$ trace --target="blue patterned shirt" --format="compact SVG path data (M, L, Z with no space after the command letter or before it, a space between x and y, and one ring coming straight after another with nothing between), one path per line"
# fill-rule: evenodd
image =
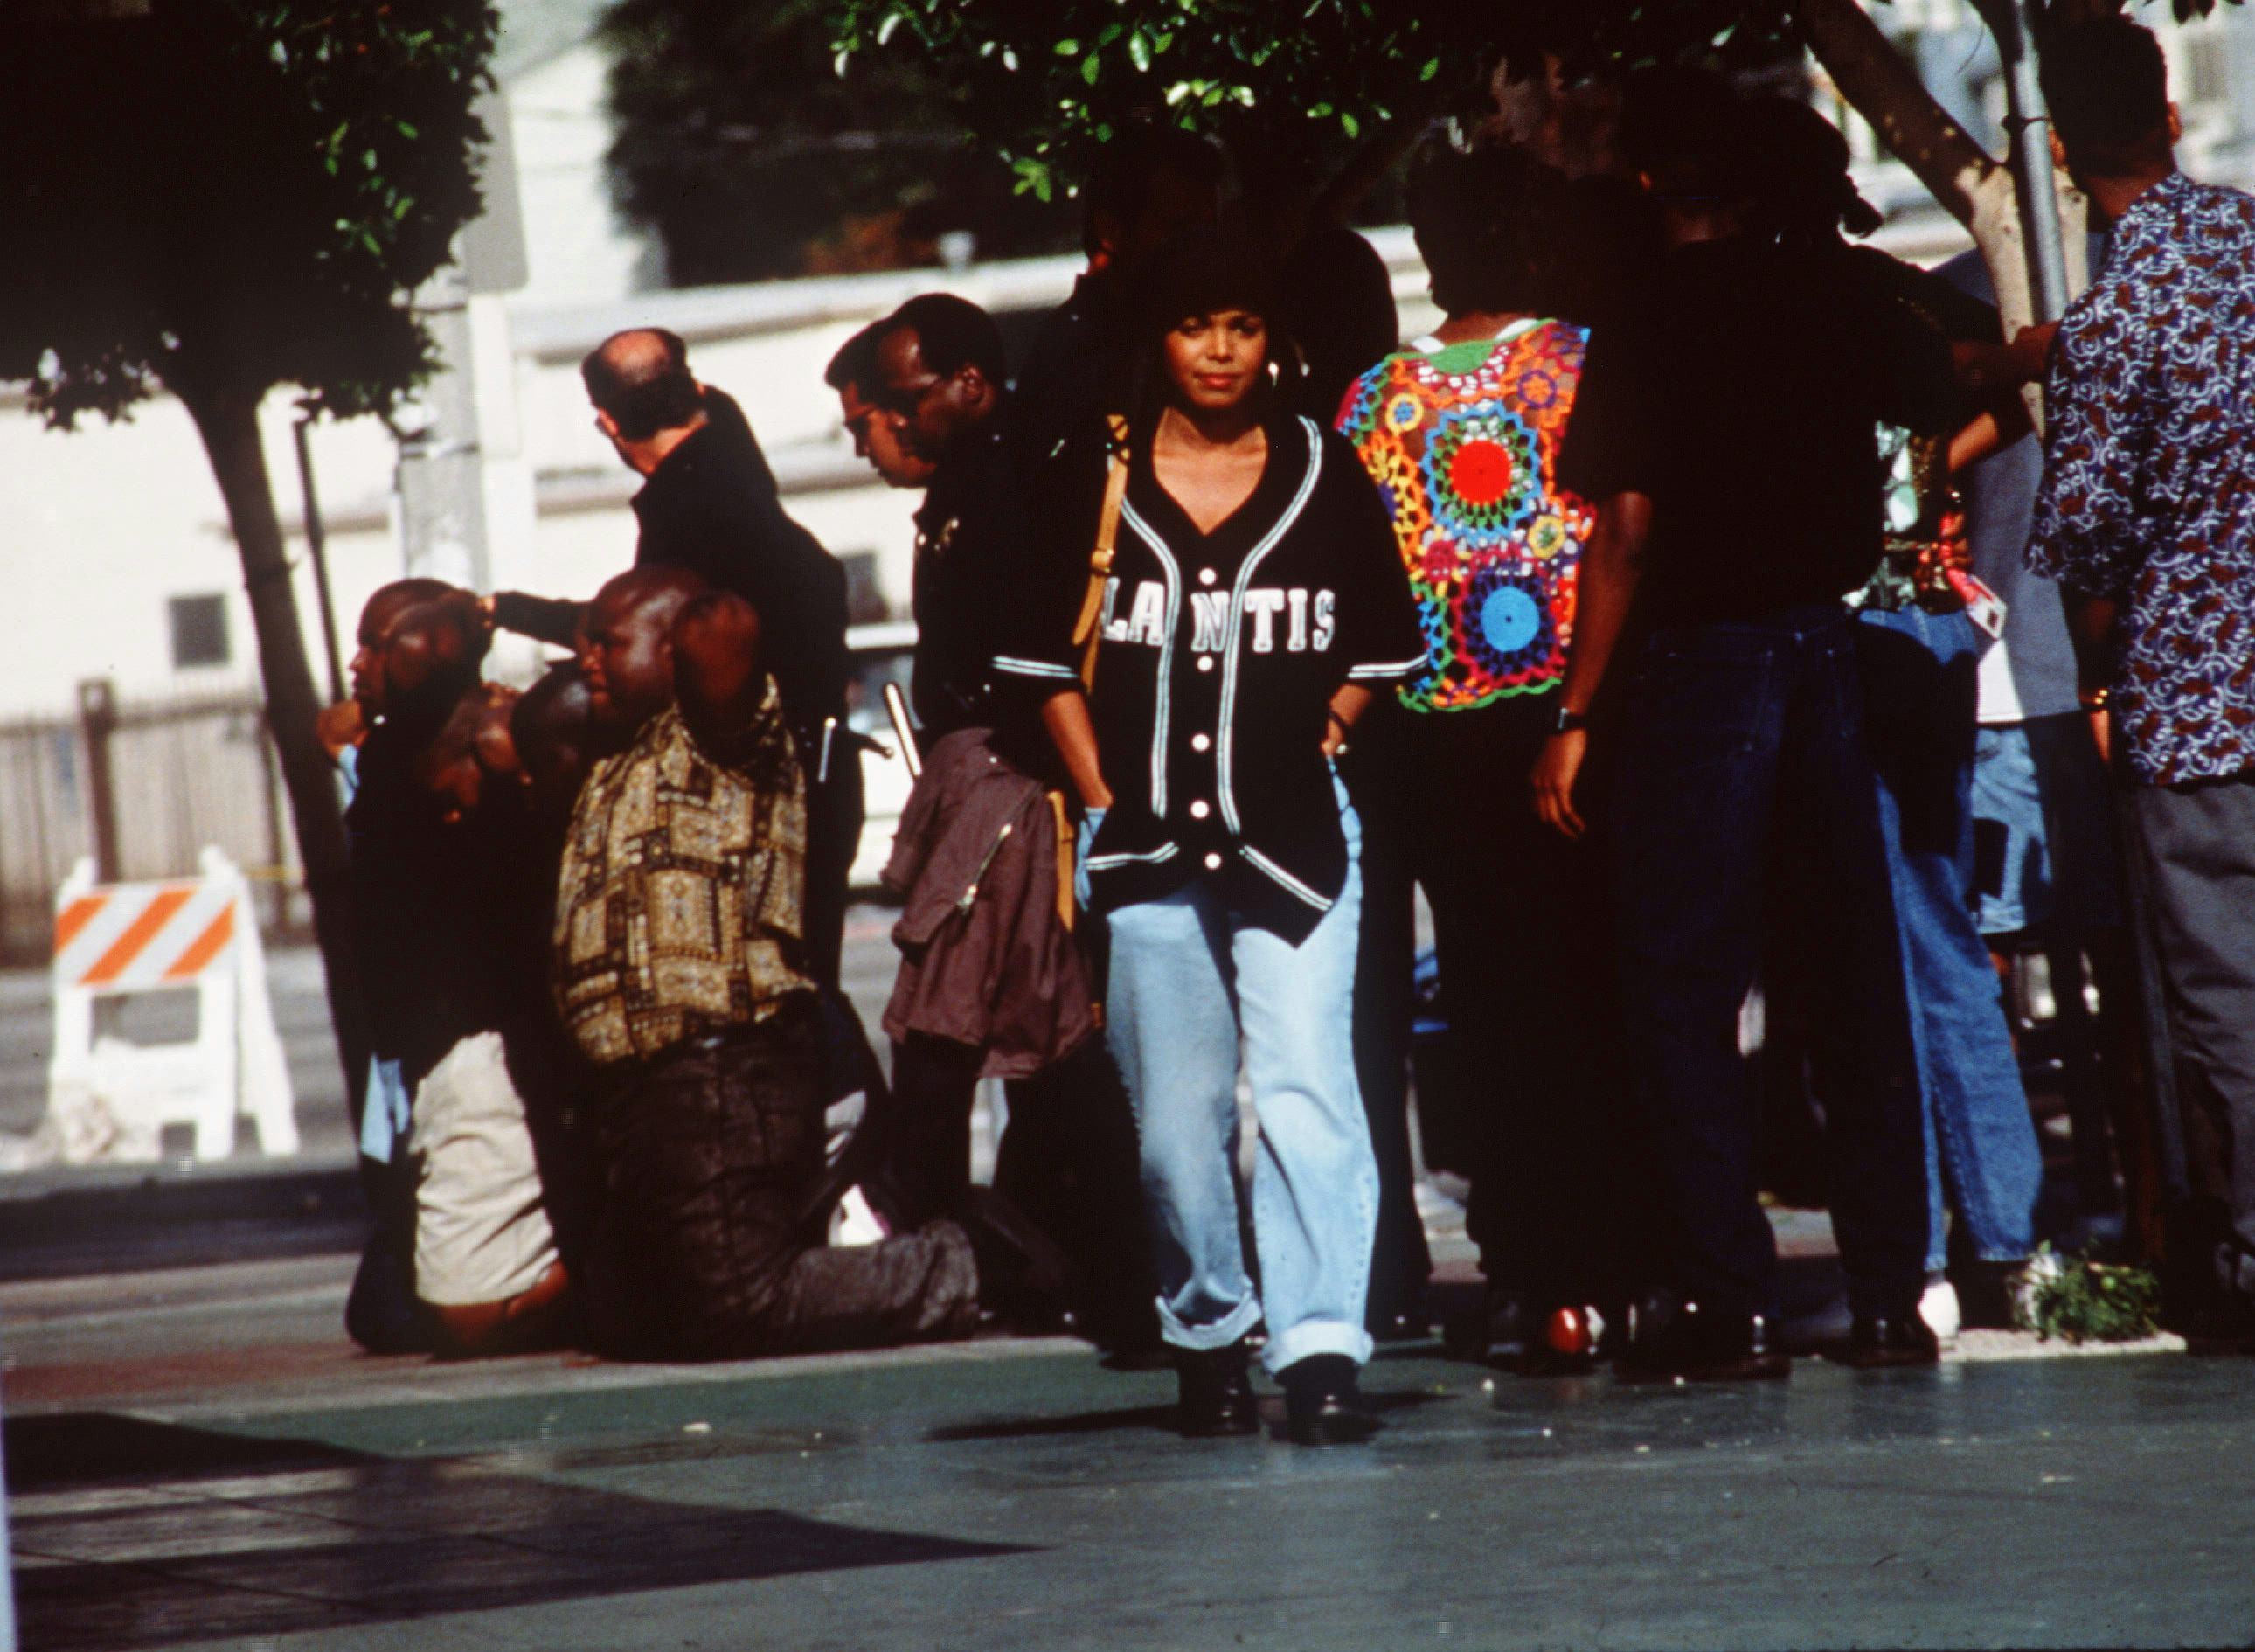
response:
M2255 197L2173 174L2137 198L2118 223L2109 259L2090 288L2069 308L2055 345L2048 388L2047 461L2027 559L2033 571L2121 606L2112 705L2134 773L2146 784L2163 784L2230 776L2255 764Z

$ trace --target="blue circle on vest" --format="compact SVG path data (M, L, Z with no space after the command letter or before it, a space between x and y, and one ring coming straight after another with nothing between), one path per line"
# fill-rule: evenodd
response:
M1491 592L1482 603L1479 618L1482 634L1488 645L1500 655L1509 655L1527 646L1536 636L1541 626L1541 615L1535 601L1524 590L1507 586Z

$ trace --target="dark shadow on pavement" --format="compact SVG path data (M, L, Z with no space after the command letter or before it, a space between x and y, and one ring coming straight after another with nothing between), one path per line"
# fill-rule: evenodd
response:
M795 1574L1030 1552L1027 1548L882 1530L767 1510L688 1505L498 1473L468 1459L390 1459L313 1444L243 1438L93 1412L10 1420L5 1428L23 1643L51 1652L122 1652L221 1637L263 1637Z
M1175 1411L1172 1404L1118 1409L1054 1417L947 1426L928 1431L924 1438L930 1444L1077 1436L1132 1429L1173 1431Z

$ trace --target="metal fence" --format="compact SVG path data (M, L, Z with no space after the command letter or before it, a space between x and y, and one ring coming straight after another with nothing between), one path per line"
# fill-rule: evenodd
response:
M270 931L289 928L302 917L301 882L273 747L260 700L249 693L159 703L119 704L107 682L81 685L78 716L0 723L0 963L44 963L49 953L54 892L80 857L92 856L104 879L151 879L193 873L202 847L214 845L249 871L260 892L261 920Z

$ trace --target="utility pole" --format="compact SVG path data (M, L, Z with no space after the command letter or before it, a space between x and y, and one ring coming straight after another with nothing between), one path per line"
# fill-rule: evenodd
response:
M2024 224L2034 311L2039 323L2057 320L2070 299L2069 266L2050 144L2050 126L2034 53L2031 0L1983 0L1981 10L1996 40L2005 74L2010 154Z
M458 260L425 285L414 306L434 340L442 365L421 392L422 423L402 443L397 476L397 510L404 574L437 577L479 591L491 590L498 572L511 571L530 538L533 521L532 482L516 413L515 367L503 294L524 285L527 271L507 100L496 91L481 99L477 112L490 136L479 170L486 210L463 231Z
M312 414L302 414L293 425L294 446L300 483L305 531L315 584L327 665L331 704L341 702L347 694L326 552L326 535L317 494L309 440Z

